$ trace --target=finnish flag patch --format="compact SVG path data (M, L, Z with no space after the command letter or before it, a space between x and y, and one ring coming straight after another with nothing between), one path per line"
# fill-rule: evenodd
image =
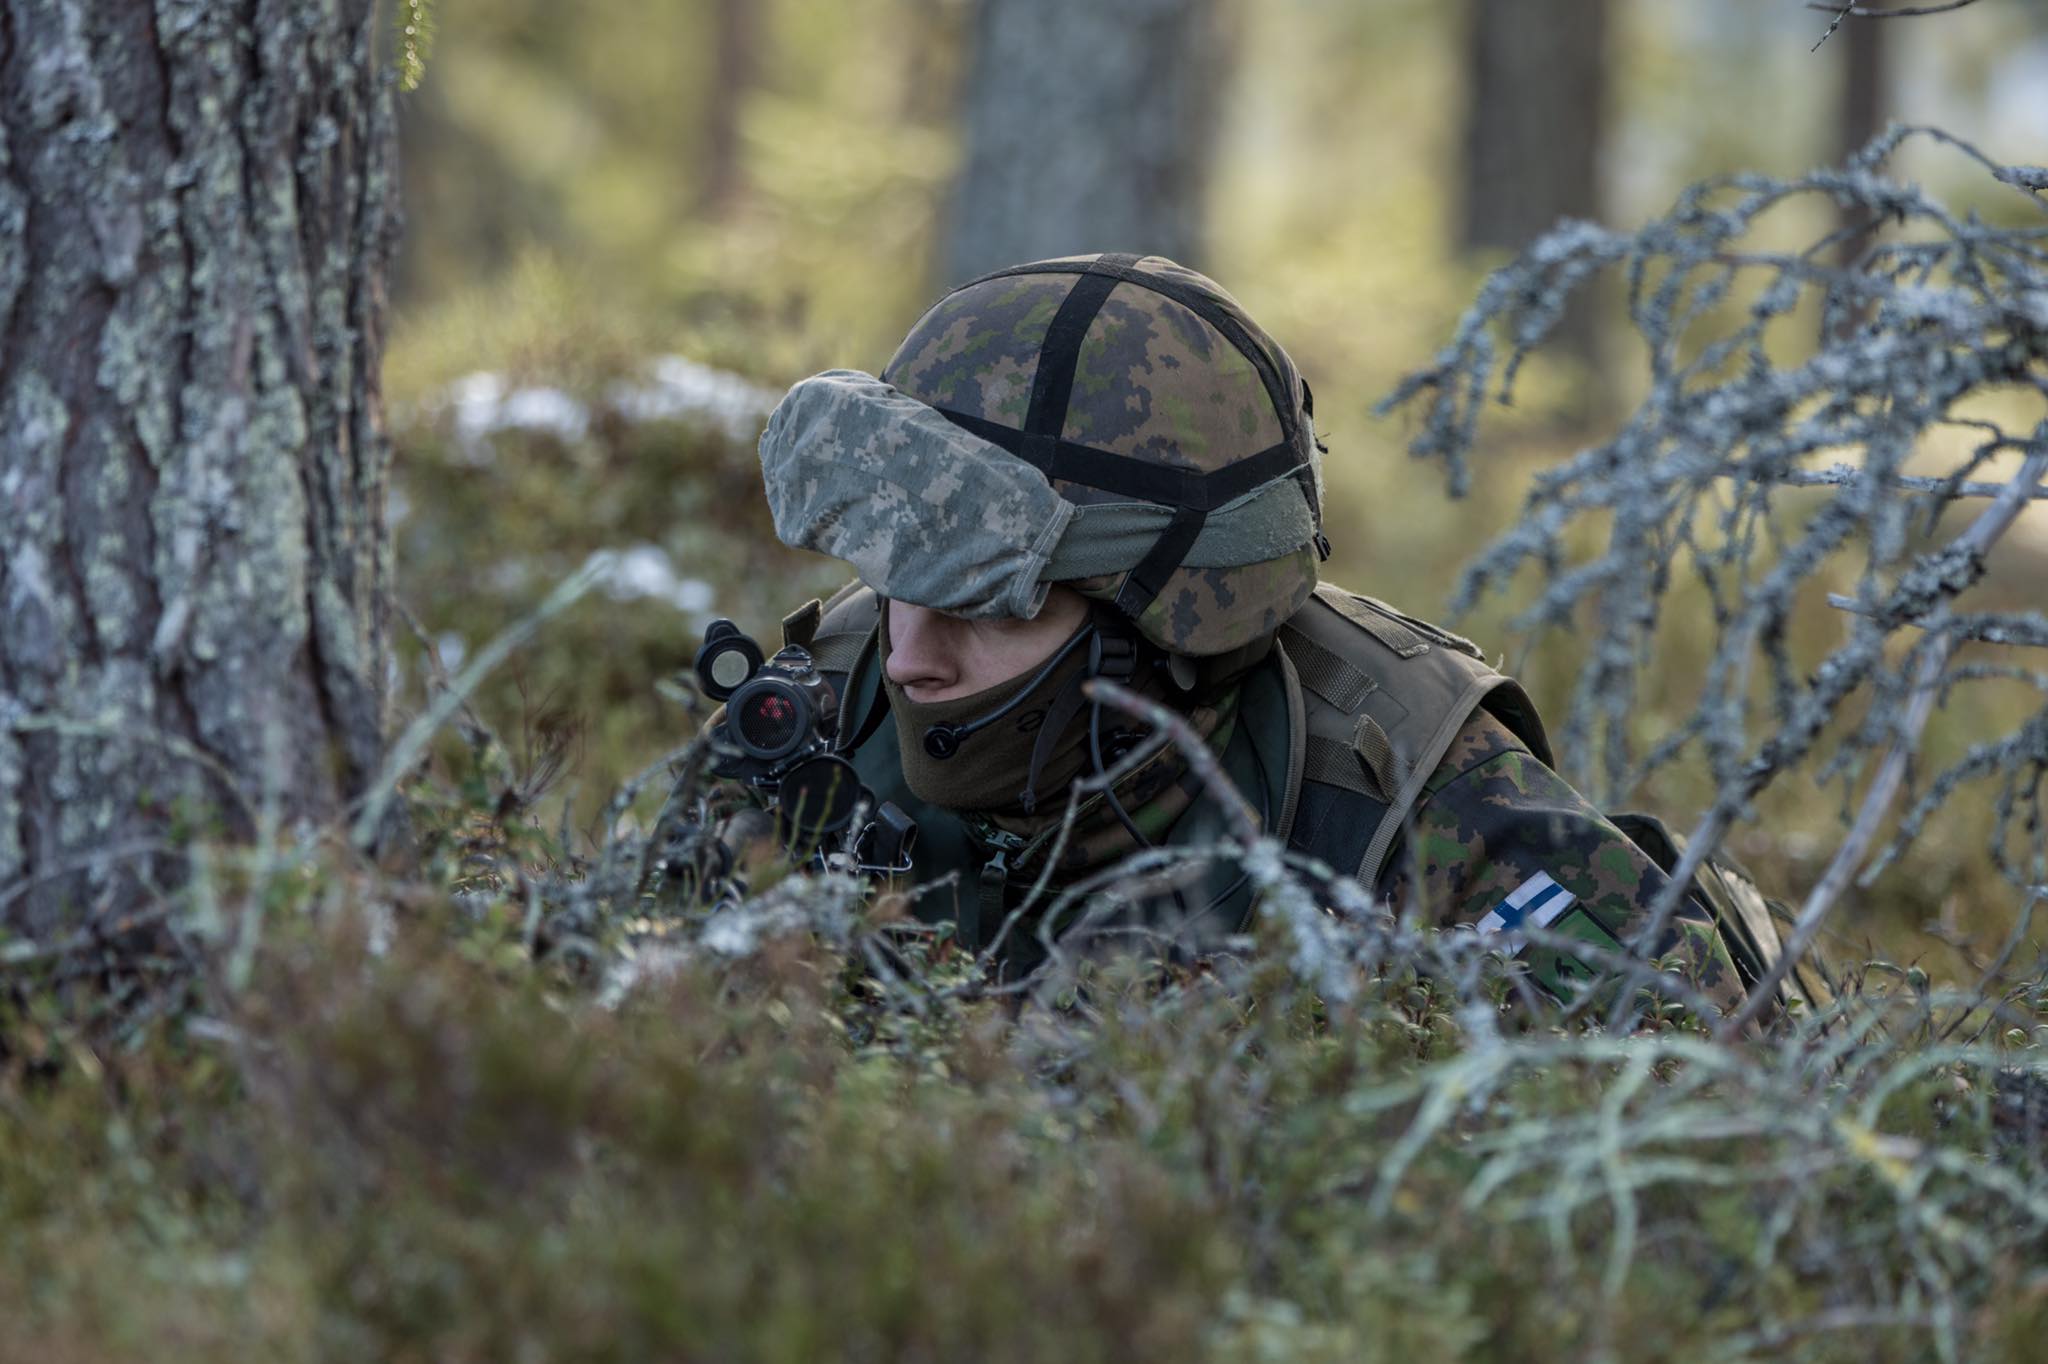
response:
M1504 934L1499 946L1510 955L1519 954L1527 942L1521 926L1528 923L1547 928L1577 903L1576 897L1561 886L1547 873L1539 871L1513 890L1507 897L1476 924L1477 931L1489 937Z

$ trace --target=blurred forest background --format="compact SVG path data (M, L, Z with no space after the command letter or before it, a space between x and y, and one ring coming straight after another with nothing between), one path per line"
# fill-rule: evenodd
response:
M1013 259L1095 249L1159 250L1214 275L1289 349L1315 387L1331 488L1329 577L1426 615L1440 612L1464 560L1511 522L1533 471L1609 427L1639 394L1644 369L1617 302L1573 316L1493 428L1471 496L1451 501L1439 470L1406 457L1404 423L1372 418L1372 403L1435 352L1484 274L1564 215L1634 226L1695 178L1742 169L1785 175L1839 160L1893 120L1939 124L2004 161L2048 161L2048 0L1993 0L1937 17L1842 24L1796 0L1373 0L1139 0L1099 7L1082 0L444 0L423 81L401 101L407 229L385 377L399 450L394 505L400 589L422 627L399 694L416 707L429 669L454 667L596 552L609 552L606 589L556 621L478 696L533 793L532 819L589 823L614 783L673 746L692 724L654 685L687 661L714 613L770 638L781 613L842 580L840 566L775 544L759 491L752 436L784 385L826 366L873 369L946 283ZM1846 917L1849 939L1952 976L2007 928L2012 900L1983 853L1986 798L1956 800L1891 880L1898 890ZM1779 894L1800 895L1831 846L1845 792L1785 781L1732 844ZM1577 662L1570 639L1509 636L1510 598L1463 623L1559 710ZM1657 659L1640 725L1652 742L1688 704L1706 642L1679 629ZM2035 596L2048 560L2048 516L2037 509L1995 560L1991 598ZM1680 765L1617 797L1686 822L1710 795L1704 777ZM1914 160L1900 166L1958 207L2010 213L1957 163ZM1946 765L1980 730L1941 715L1927 751ZM1817 655L1842 632L1818 591L1808 618ZM441 757L458 777L476 757L451 736ZM1786 242L1810 241L1826 223L1785 222Z

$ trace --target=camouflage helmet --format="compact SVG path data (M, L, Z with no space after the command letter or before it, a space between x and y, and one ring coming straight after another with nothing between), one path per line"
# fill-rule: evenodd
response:
M1103 601L1169 654L1222 661L1264 643L1308 599L1329 546L1321 533L1319 463L1308 391L1286 355L1210 280L1158 258L1105 255L1029 263L984 277L949 293L917 323L882 377L833 369L795 384L772 412L760 443L765 488L780 539L848 561L881 596L973 618L1034 616L1054 582Z
M1212 657L1276 632L1310 597L1329 548L1321 530L1319 446L1313 434L1311 393L1289 357L1214 280L1162 257L1106 253L1033 262L996 271L949 291L914 325L880 377L959 427L1035 467L1078 512L1040 575L1114 606L1154 643L1171 653Z

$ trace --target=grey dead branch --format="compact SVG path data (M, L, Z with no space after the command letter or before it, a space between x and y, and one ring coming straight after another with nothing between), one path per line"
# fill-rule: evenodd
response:
M1407 378L1382 406L1420 412L1413 454L1442 462L1454 493L1468 486L1480 418L1489 400L1509 401L1523 360L1550 334L1570 294L1604 271L1626 278L1629 316L1648 362L1649 390L1616 434L1538 476L1519 522L1476 556L1456 591L1460 608L1531 570L1540 587L1521 624L1578 630L1584 657L1567 713L1562 751L1590 751L1609 798L1657 766L1696 755L1712 770L1717 797L1691 832L1685 862L1645 940L1663 928L1684 880L1773 782L1798 769L1854 783L1874 766L1847 837L1801 909L1793 946L1807 947L1877 846L1934 704L1965 704L1969 687L2016 678L2048 692L2048 675L2024 661L1993 671L1954 663L1956 641L1971 637L2031 645L2048 627L2039 611L1972 613L1957 610L1982 577L1987 556L2044 490L2048 437L2041 410L2048 374L2048 209L2027 190L2042 170L2004 165L1932 128L1892 128L1844 166L1785 181L1741 174L1692 187L1669 214L1630 234L1566 223L1488 281L1434 365ZM2044 879L2041 779L2048 766L2038 716L1933 778L1928 793L1949 794L1964 777L2003 783L1993 841L2001 865L2022 887ZM1629 734L1643 664L1655 653L1680 585L1704 588L1714 649L1688 719L1644 754ZM2015 186L2010 225L1951 211L1932 195L1887 173L1901 143L1929 141L1994 183ZM1794 612L1846 565L1853 576L1845 639L1812 663L1795 658ZM1802 203L1847 210L1851 227L1819 234L1797 252L1760 245ZM1990 498L1961 533L1944 532L1944 509ZM1910 839L1925 821L1924 798L1894 836ZM1601 545L1589 558L1570 553L1580 535Z

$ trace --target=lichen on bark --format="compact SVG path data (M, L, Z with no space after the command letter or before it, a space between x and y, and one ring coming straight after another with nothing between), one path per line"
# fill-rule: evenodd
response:
M389 457L378 392L387 271L397 232L391 62L377 49L381 15L373 0L171 0L111 6L79 0L0 0L0 926L32 932L127 908L174 882L183 868L165 840L176 826L245 834L266 791L289 819L333 816L372 775L381 746L388 549L383 504Z

